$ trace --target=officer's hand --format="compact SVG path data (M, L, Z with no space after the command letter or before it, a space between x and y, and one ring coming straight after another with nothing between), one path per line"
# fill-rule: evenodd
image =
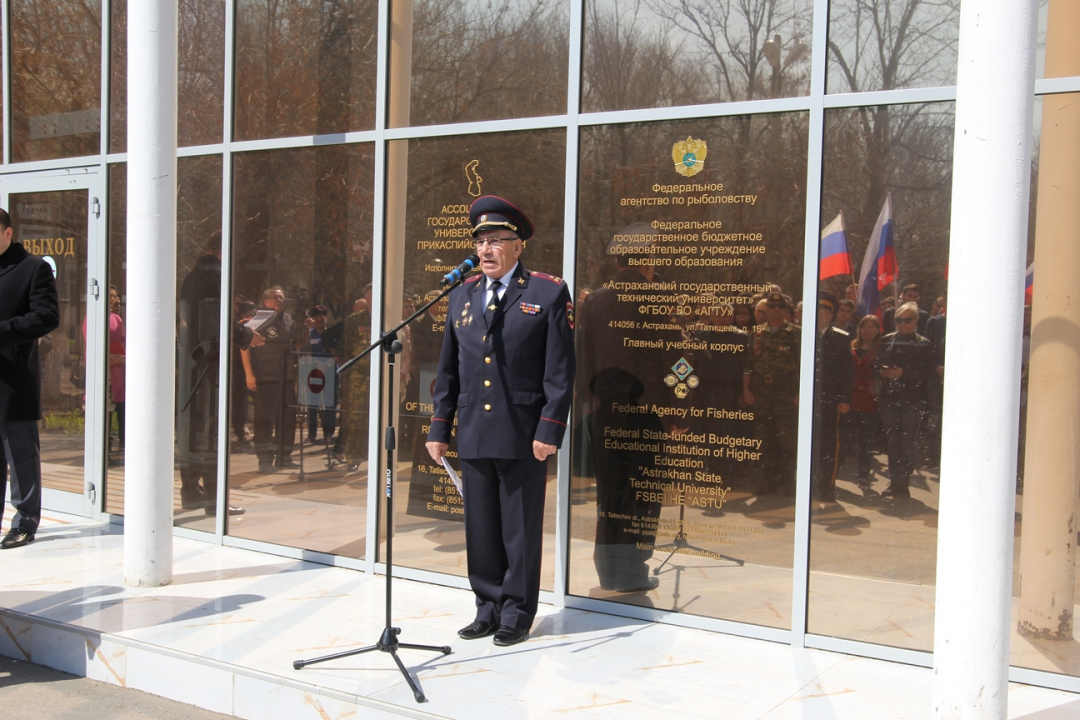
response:
M848 413L850 409L850 405L846 403L839 403L837 407L838 414L844 414Z
M533 440L533 447L534 455L538 461L545 461L549 456L553 455L557 452L557 448L555 445L543 443L539 441Z
M251 339L250 346L253 347L262 347L265 343L265 339L262 335L255 331L253 331L253 335Z
M248 391L255 392L257 388L257 383L255 377L252 375L248 375L246 378L246 384Z
M441 465L442 459L448 450L449 445L447 443L435 442L427 442L426 447L430 455L435 462Z

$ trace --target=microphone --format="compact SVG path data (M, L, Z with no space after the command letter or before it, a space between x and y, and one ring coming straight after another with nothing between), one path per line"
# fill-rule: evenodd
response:
M450 273L446 274L440 282L444 286L456 283L463 277L476 268L479 263L479 257L475 254L468 257L455 269Z

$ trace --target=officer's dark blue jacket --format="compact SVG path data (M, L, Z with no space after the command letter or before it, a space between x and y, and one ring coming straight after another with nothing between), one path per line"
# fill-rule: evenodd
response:
M528 271L519 262L489 329L484 317L484 276L475 276L450 293L444 338L434 392L434 411L428 441L449 443L456 413L457 453L463 459L498 458L533 459L533 440L557 446L561 445L572 397L575 366L573 331L573 307L566 282L552 276Z

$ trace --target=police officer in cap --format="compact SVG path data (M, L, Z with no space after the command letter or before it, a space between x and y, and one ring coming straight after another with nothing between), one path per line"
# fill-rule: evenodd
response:
M534 228L521 210L497 196L482 196L471 205L469 217L482 271L449 294L447 318L434 392L434 410L426 449L438 464L446 453L457 416L456 439L464 482L466 541L469 579L477 605L475 620L458 632L463 639L476 639L492 635L495 645L513 645L526 639L538 608L547 459L555 454L563 439L571 401L575 367L572 300L566 284L561 279L526 269L518 260Z

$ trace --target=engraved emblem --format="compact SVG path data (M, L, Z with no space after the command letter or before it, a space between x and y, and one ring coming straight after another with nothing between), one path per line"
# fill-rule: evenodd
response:
M681 175L688 177L694 176L702 170L707 154L707 145L704 140L696 140L689 136L685 141L679 141L674 144L672 150L672 157L676 171Z
M692 366L687 362L685 358L681 358L671 369L678 376L679 380L685 380L686 378L693 370Z
M664 383L669 387L673 388L678 382L677 377L673 374L667 374L664 379Z
M696 375L692 375L687 378L686 382L689 388L693 389L698 387L700 383L699 379Z
M464 168L465 174L469 184L468 190L469 196L478 197L482 194L481 187L483 180L478 171L479 161L475 159L467 163Z
M685 399L689 393L689 389L686 383L678 383L676 386L674 391L677 398L681 399Z

